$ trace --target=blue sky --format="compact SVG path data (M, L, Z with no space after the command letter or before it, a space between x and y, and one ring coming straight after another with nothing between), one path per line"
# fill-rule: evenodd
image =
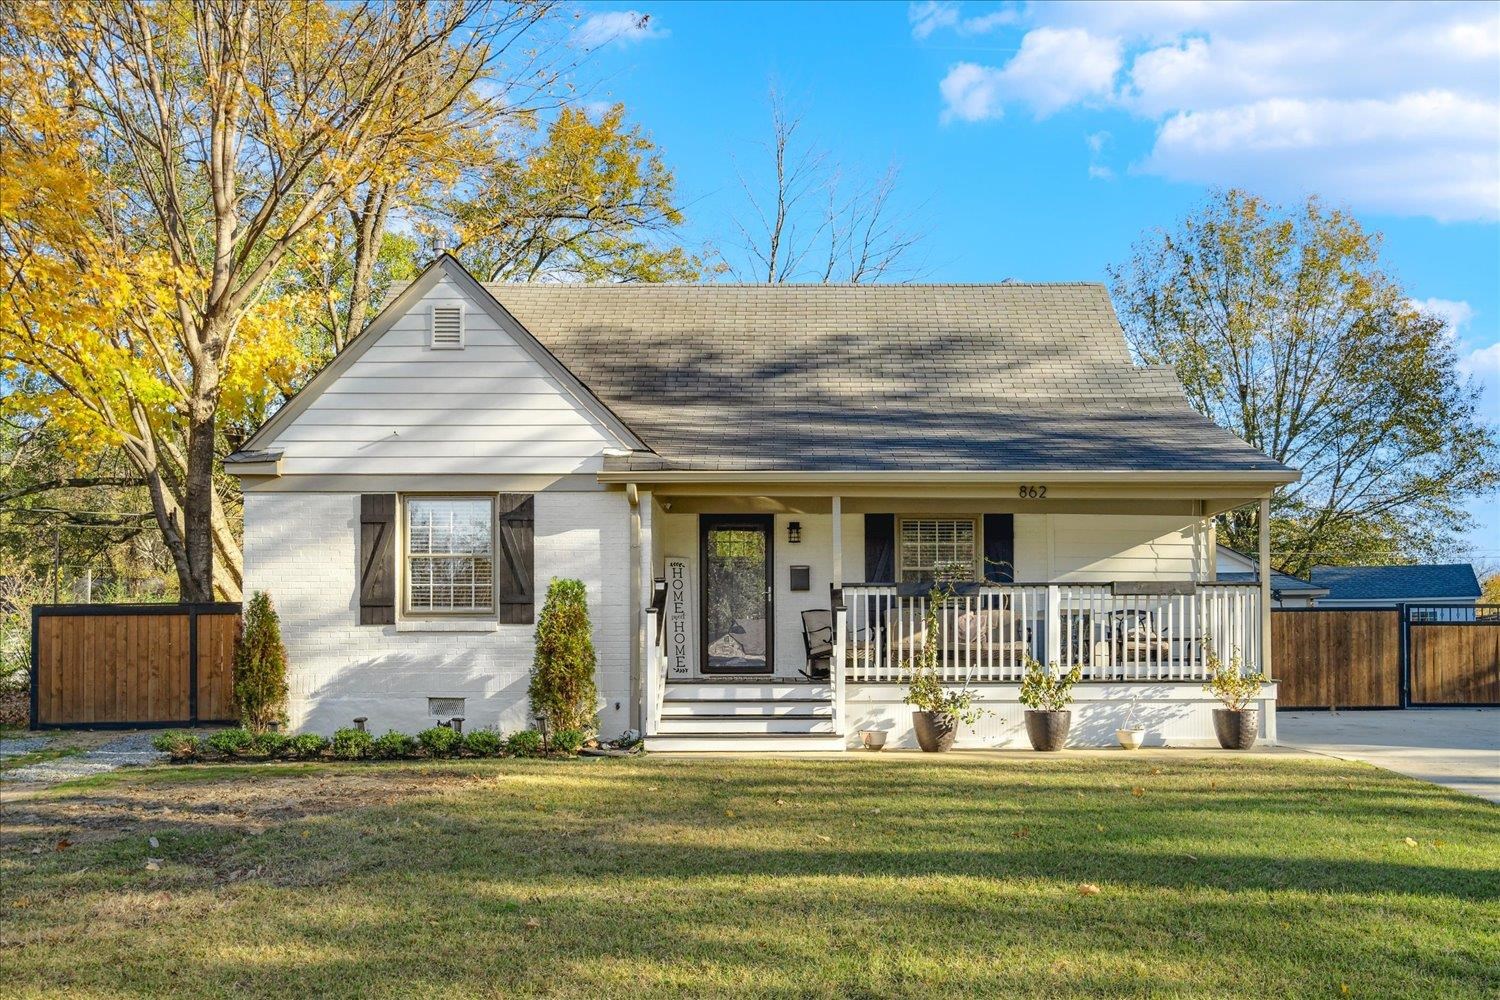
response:
M1486 385L1485 415L1500 422L1500 4L1001 4L915 3L580 5L574 36L595 46L578 77L588 100L625 102L631 118L649 130L677 175L693 241L732 242L733 218L745 212L737 173L754 171L769 129L768 89L774 83L811 138L853 178L873 179L893 163L901 169L897 205L924 230L922 281L1101 280L1145 231L1178 219L1215 186L1240 186L1284 202L1315 192L1385 234L1385 257L1413 298L1451 319L1465 369ZM1473 505L1481 523L1469 537L1477 555L1500 564L1500 499Z

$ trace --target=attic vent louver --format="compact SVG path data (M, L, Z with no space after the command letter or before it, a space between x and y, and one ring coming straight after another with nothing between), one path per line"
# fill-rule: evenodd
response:
M464 313L462 305L433 305L432 310L431 347L435 349L462 349L464 345Z

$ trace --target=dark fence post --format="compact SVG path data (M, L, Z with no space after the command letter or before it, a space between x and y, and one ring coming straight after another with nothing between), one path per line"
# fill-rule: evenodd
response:
M1399 605L1400 625L1399 664L1399 680L1400 708L1404 710L1410 707L1411 700L1410 667L1410 618L1409 607L1405 602Z
M198 634L199 624L198 609L196 605L188 605L189 640L189 715L191 726L196 729L198 723Z

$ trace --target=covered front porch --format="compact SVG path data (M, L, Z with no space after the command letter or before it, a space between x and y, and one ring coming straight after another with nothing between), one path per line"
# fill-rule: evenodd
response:
M707 478L625 485L632 503L640 619L640 726L657 749L839 749L858 746L861 729L884 729L892 747L915 746L905 694L911 659L927 640L927 612L935 602L938 672L944 683L971 688L990 714L959 737L961 747L1026 746L1018 688L1027 658L1081 672L1075 703L1074 743L1107 746L1130 713L1148 729L1148 745L1212 743L1211 700L1201 689L1214 659L1269 673L1267 572L1258 583L1219 584L1214 578L1213 514L1262 500L1246 483L1094 480L1055 474L1044 483L934 477L925 482L734 482ZM1262 739L1275 741L1274 684L1262 694Z

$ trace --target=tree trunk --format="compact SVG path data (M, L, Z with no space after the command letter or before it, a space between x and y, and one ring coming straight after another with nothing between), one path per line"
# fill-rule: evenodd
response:
M180 599L185 602L210 602L214 600L213 473L215 458L215 414L213 404L208 404L190 417L187 453L187 467L184 484L184 536L188 575L180 581Z

